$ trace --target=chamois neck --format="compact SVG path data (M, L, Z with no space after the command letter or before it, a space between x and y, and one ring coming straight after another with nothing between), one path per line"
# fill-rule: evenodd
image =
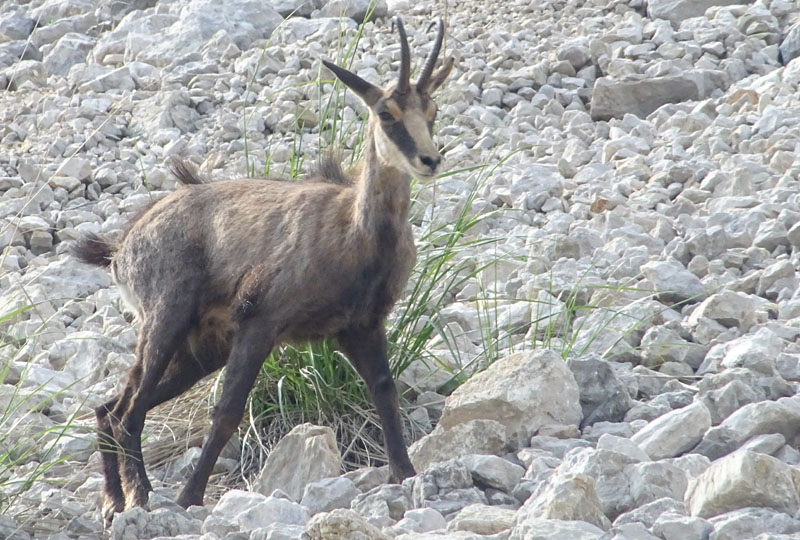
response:
M365 144L365 150L358 164L355 187L357 191L354 218L358 228L367 232L373 232L382 227L388 222L407 223L410 200L410 176L406 171L381 162L377 154L374 138L370 127Z

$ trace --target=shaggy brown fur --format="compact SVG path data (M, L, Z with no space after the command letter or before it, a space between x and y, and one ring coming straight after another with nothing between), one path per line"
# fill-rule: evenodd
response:
M333 64L325 64L371 108L363 158L351 179L331 160L324 160L318 173L302 183L247 179L206 182L186 163L172 163L171 168L184 187L151 205L133 224L117 247L91 236L78 243L74 252L84 262L110 267L113 278L142 319L136 360L123 391L96 411L103 459L107 516L126 507L145 505L151 488L141 458L141 433L147 410L184 392L202 377L227 365L224 387L199 462L178 500L184 506L202 503L208 477L221 450L241 421L246 399L262 363L275 344L332 336L366 382L382 424L389 461L395 480L415 474L407 454L386 348L385 319L404 288L415 260L415 249L408 217L411 172L424 179L437 173L441 158L431 138L433 108L429 95L444 81L453 65L452 59L414 85L408 81L408 48L402 23L398 22L403 54L399 83L384 90ZM440 33L425 69L434 65L444 29L440 22Z

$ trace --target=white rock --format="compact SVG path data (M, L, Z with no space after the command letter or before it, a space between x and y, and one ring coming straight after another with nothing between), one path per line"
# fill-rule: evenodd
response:
M689 325L696 326L701 318L711 319L726 327L737 327L744 331L748 330L755 321L756 303L750 296L740 292L728 291L721 291L704 300L692 313L689 319Z
M538 428L545 424L559 423L564 424L579 424L581 413L578 397L578 389L573 376L561 358L554 351L545 351L517 353L496 361L484 371L475 375L447 398L439 425L447 430L469 421L479 419L492 420L503 424L511 446L518 448L525 444ZM524 385L519 381L527 381Z
M308 523L305 534L308 535L309 540L327 540L337 538L356 540L389 540L386 536L382 534L380 530L368 523L353 510L338 509L327 513L318 514Z
M800 497L798 490L800 486L800 471L768 455L747 451L740 451L725 457L715 462L701 475L689 483L685 498L686 505L692 515L706 518L715 516L731 511L753 506L767 507L794 515L800 508Z
M656 521L653 527L653 532L665 540L706 540L714 529L713 525L704 519L695 517L691 517L670 513L663 513Z
M616 436L608 433L603 433L597 441L597 449L604 449L623 454L637 461L648 461L651 459L645 451L641 449L637 443L628 438Z
M327 427L316 426L307 423L295 427L272 449L254 487L260 494L270 494L276 489L280 489L287 493L295 500L300 500L306 485L324 478L338 476L341 468L341 456L338 449L333 431Z
M525 503L517 514L515 523L519 524L534 517L539 518L586 522L605 530L610 527L610 522L604 514L603 509L595 489L595 479L587 474L564 475L559 474L552 477L550 481L540 486Z
M459 424L447 430L439 423L430 434L421 438L409 447L409 456L416 470L423 471L434 463L475 453L492 454L498 454L508 446L507 428L502 423L492 420L476 419Z
M452 532L457 531L466 531L482 535L494 535L510 529L514 524L515 511L513 510L479 504L474 504L465 507L456 514L447 525L447 530Z

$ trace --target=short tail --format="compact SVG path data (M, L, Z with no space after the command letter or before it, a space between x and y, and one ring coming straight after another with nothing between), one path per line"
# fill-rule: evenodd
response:
M113 249L111 244L94 233L89 233L75 243L71 249L71 254L83 262L92 265L102 267L109 267L113 256Z
M208 183L207 179L198 173L195 167L190 163L184 160L176 158L174 158L169 161L168 166L170 170L180 183L184 185L196 185Z

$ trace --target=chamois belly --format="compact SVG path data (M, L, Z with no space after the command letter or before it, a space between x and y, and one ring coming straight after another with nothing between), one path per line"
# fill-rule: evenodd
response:
M364 327L382 323L392 308L396 300L390 292L391 288L385 278L377 279L355 279L336 296L324 303L312 304L310 309L301 309L295 318L281 335L281 340L290 342L313 341L332 336L346 329Z

